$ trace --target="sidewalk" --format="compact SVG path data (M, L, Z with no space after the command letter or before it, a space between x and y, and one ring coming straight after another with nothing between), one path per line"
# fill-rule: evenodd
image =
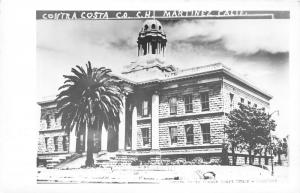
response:
M39 168L38 171L37 182L40 183L207 183L205 182L213 183L241 183L264 182L276 182L286 180L286 177L280 176L288 174L284 171L288 168L282 168L280 173L278 169L278 175L272 176L270 171L252 166L231 166L193 165L176 166L122 166L110 168L97 168L75 169L49 169ZM212 172L216 174L215 178L208 179L204 179L202 175L208 172Z

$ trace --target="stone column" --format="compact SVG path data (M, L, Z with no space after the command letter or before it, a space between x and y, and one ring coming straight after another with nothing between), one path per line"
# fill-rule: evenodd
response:
M149 42L149 53L152 54L152 42Z
M75 153L76 151L76 146L77 138L75 130L75 128L72 128L74 129L70 132L69 137L69 153Z
M121 151L125 149L125 121L126 117L125 119L126 103L126 98L124 95L122 98L123 106L120 112L120 119L119 130L118 135L119 133L118 139L119 137L118 145L119 151Z
M133 151L137 150L137 109L136 104L133 108L132 113L132 149Z
M107 151L107 144L108 132L104 125L102 126L101 139L101 151Z
M158 92L155 92L152 96L152 115L151 119L152 127L152 149L154 150L158 150L159 148L159 96Z

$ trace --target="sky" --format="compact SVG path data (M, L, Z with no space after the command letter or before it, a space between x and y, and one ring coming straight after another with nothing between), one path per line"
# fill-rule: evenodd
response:
M288 98L289 86L289 20L245 20L184 20L160 21L167 36L166 57L166 62L180 68L188 68L220 62L224 64L240 74L246 79L272 96L270 112L279 110L279 114L273 114L273 118L277 121L276 133L280 136L285 136L288 132L289 117ZM37 76L38 100L48 96L53 96L58 93L57 88L63 84L63 75L70 74L71 68L77 65L84 65L89 61L96 67L104 66L110 68L116 74L120 73L126 65L135 60L137 56L137 37L142 26L143 20L112 20L90 21L79 20L73 21L60 21L37 20Z

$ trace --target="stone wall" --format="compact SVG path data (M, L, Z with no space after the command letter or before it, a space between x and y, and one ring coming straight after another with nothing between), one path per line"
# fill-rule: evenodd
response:
M43 154L64 153L68 153L69 143L69 138L65 131L64 132L61 128L60 120L61 121L60 117L57 116L57 110L53 104L49 104L49 105L42 106L41 113L40 126L38 144L38 154ZM57 151L55 151L54 142L54 137L57 137L57 141L58 147ZM64 152L63 147L63 136L67 137L66 138L66 149ZM45 138L48 138L47 149L46 147L46 143Z
M255 103L256 104L258 108L265 108L267 111L269 107L269 102L265 99L264 99L260 96L248 90L243 89L231 82L225 81L223 86L224 90L223 92L224 94L224 106L225 112L229 113L232 109L237 108L239 108L239 103L241 102L241 98L245 99L244 100L244 105L248 105L248 102L250 102L253 107ZM233 99L231 103L230 94L233 94Z
M172 85L167 85L167 87L172 89L164 89L160 92L159 113L159 144L160 148L171 147L198 146L203 144L203 137L201 129L201 124L207 123L210 124L211 139L210 144L219 144L223 142L224 134L224 115L222 112L223 103L222 99L221 82L219 81L203 84L201 85L197 84L197 79L192 81L186 81L180 82L181 86L176 88ZM151 116L142 118L139 114L138 119L137 130L138 134L137 139L137 149L151 148ZM194 143L187 145L185 127L188 124L192 124L194 132ZM200 92L208 92L209 96L209 111L202 111L201 98ZM191 93L192 97L193 111L188 113L185 112L184 96ZM177 127L178 140L176 144L171 144L169 129L172 125ZM142 135L141 129L149 127L149 133L150 141L149 145L143 146ZM170 114L170 108L169 101L170 97L177 97L177 113L173 115Z

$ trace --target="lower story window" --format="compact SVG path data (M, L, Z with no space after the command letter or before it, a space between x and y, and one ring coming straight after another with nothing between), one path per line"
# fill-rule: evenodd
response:
M63 136L63 140L62 143L63 147L63 151L67 151L67 136Z
M141 130L142 132L143 146L147 145L148 143L149 145L149 128L142 128Z
M209 143L211 142L210 129L210 124L208 123L204 124L201 124L201 128L203 140L203 143Z
M45 148L47 152L48 149L48 141L49 137L46 137L44 138L45 142Z
M174 127L170 127L169 130L171 142L171 145L174 144L178 143L177 142L177 128L175 125Z
M189 144L194 144L194 137L193 126L194 125L190 124L185 126L186 136L186 143Z
M58 151L58 137L54 137L54 151Z

